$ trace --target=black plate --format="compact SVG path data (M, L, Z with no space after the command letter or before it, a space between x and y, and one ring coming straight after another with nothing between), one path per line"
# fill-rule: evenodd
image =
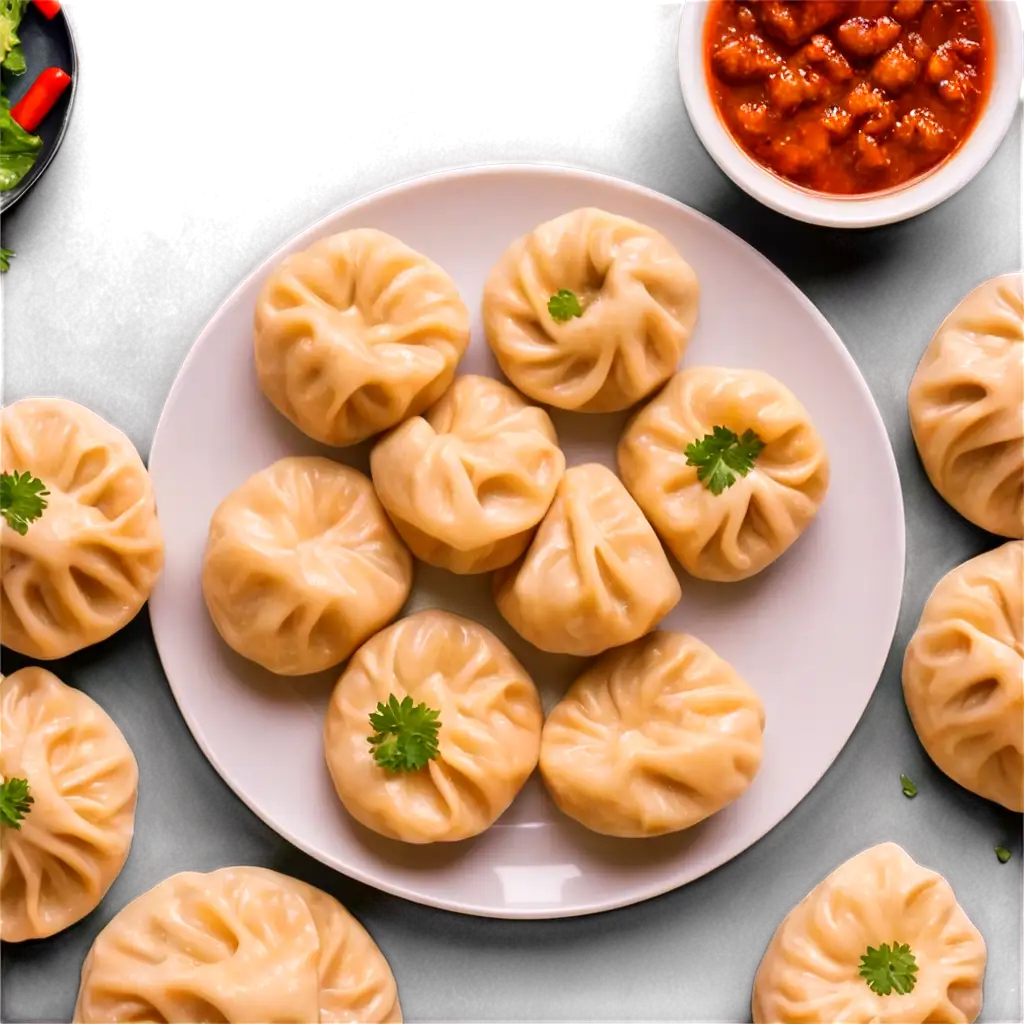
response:
M33 4L29 4L18 30L27 64L27 71L19 76L5 74L9 100L13 108L43 70L49 67L60 67L72 77L72 83L36 131L43 141L44 145L35 164L14 189L0 193L0 211L8 210L25 195L46 170L60 146L69 123L77 85L78 71L77 54L71 28L63 8L52 21L45 18Z

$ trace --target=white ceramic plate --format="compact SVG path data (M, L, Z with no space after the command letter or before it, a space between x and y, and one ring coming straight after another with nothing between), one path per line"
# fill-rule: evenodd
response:
M868 702L891 644L900 604L904 563L904 522L898 475L885 429L864 381L836 334L805 297L771 264L726 229L670 199L616 179L564 168L521 166L472 168L419 178L371 195L327 217L294 239L241 284L202 332L174 383L157 430L150 461L167 549L166 568L150 605L160 656L179 706L202 750L241 799L279 833L309 854L352 877L413 900L466 913L513 918L570 916L631 904L691 881L738 855L779 822L809 792L846 742ZM201 595L201 562L209 518L220 500L252 474L284 455L326 451L293 429L261 395L254 375L251 329L255 298L265 276L285 255L333 232L371 225L398 236L451 272L474 315L473 340L460 371L498 375L476 313L485 277L508 243L540 222L584 204L598 206L652 225L670 238L698 272L703 290L700 320L684 363L760 368L783 380L805 402L828 445L833 469L831 487L820 514L805 536L774 566L744 584L709 584L683 578L683 598L664 625L694 633L734 664L764 699L767 712L764 765L748 793L735 804L684 834L649 840L616 840L592 834L558 813L535 776L503 818L485 835L459 844L412 847L378 837L349 820L333 791L322 754L322 716L336 672L300 680L277 678L233 654L218 640ZM479 620L502 637L535 677L549 706L583 665L582 660L541 654L517 636L495 612L487 577L457 577L420 565L408 611L438 605ZM569 464L598 460L614 467L614 447L626 417L554 413ZM366 468L366 446L327 453Z

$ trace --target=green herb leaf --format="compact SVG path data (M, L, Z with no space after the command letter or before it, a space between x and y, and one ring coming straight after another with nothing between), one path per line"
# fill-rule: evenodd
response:
M1005 864L1011 859L1012 854L1010 850L1001 846L995 846L995 852L999 862Z
M908 944L893 942L892 948L887 944L883 944L876 950L869 946L866 954L861 956L860 975L877 995L886 996L895 993L899 995L909 994L915 986L918 967Z
M571 290L561 289L550 297L547 306L549 314L558 323L563 323L573 318L582 317L583 310L578 297Z
M713 434L706 434L702 439L687 446L685 450L687 465L698 466L698 479L716 496L735 483L736 475L745 476L752 469L755 459L766 446L752 430L746 430L742 436L723 426L713 426Z
M392 693L386 703L378 703L376 712L369 715L370 724L375 731L368 739L376 763L386 770L396 773L417 771L438 755L439 711L431 709L424 703L414 705L411 696L406 695L400 703Z
M49 494L41 480L35 478L27 471L21 474L16 471L0 473L0 513L14 531L21 535L25 534L31 522L40 517L49 504L46 500Z
M16 255L14 251L0 247L0 272L7 272L10 268L9 260Z
M913 798L918 794L918 790L915 784L905 774L901 774L900 779L902 786L903 795L908 798Z
M0 824L20 831L22 818L27 814L35 799L29 794L28 780L21 778L11 778L0 784Z

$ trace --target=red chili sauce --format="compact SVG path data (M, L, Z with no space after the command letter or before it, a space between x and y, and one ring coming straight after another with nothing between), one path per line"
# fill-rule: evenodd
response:
M715 107L733 137L757 162L785 179L819 192L848 195L867 193L899 186L927 172L954 151L970 133L984 107L994 64L991 29L984 3L975 0L714 0L706 21L707 80Z

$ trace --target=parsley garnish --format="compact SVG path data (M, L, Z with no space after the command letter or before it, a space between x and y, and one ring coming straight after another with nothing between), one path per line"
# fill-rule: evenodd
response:
M899 995L908 994L912 991L916 983L917 964L908 944L893 942L891 950L889 944L883 944L876 950L869 946L866 954L861 956L860 975L877 995L887 996L894 992Z
M376 732L367 739L373 749L373 755L377 764L388 771L396 773L417 771L438 755L439 711L431 709L424 703L414 705L411 696L406 695L400 703L392 693L386 703L378 703L376 712L369 715L369 722Z
M575 293L566 289L561 289L550 297L547 306L549 314L558 323L563 323L572 318L581 317L583 312L579 299Z
M918 794L918 790L915 784L905 774L901 774L900 779L902 786L903 795L908 798L913 798Z
M27 471L21 474L15 471L11 473L0 473L0 513L10 526L21 535L25 534L30 523L41 516L48 504L46 500L49 494L41 480L34 478Z
M0 784L0 823L17 830L21 828L21 820L29 811L34 799L29 793L28 780L21 778L11 778Z
M0 272L7 272L10 268L9 260L16 255L14 251L1 247L0 248Z
M1012 855L1010 850L1001 846L996 846L995 851L998 861L1004 864L1008 862Z
M713 426L713 434L706 434L702 439L687 446L685 450L687 465L698 466L698 479L716 496L735 483L736 473L744 477L752 469L755 459L766 446L750 428L741 436L723 426Z

